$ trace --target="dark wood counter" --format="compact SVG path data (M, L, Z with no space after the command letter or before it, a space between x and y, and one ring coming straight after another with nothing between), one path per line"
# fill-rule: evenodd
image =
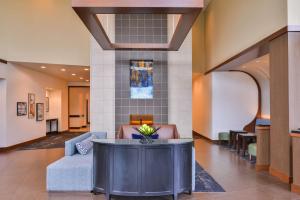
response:
M193 140L187 139L156 140L151 144L141 144L139 140L121 139L105 139L103 140L93 140L94 144L93 152L94 160L94 193L105 193L107 200L113 195L124 196L156 196L173 195L173 199L176 200L179 193L187 192L192 193L192 152Z

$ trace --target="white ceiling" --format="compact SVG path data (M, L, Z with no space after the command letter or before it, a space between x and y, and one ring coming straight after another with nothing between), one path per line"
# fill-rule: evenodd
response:
M270 79L270 73L269 71L270 67L269 60L269 54L262 56L238 67L237 66L237 70L245 71L248 72L256 77L259 76L263 77L267 79Z
M20 62L16 62L16 64L17 64L30 69L44 73L70 82L87 82L87 80L90 80L90 68L85 66L80 66L64 65L48 64L30 63ZM75 76L71 75L73 74L77 74ZM66 69L63 72L62 69ZM88 71L84 70L88 68ZM42 66L44 67L46 68L42 68Z

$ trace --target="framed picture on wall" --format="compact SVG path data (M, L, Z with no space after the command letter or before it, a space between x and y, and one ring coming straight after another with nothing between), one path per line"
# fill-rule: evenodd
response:
M37 111L36 117L36 121L43 121L44 119L44 104L42 103L37 103L36 106L36 113Z
M48 112L49 112L49 97L46 97L45 107L45 111Z
M27 103L25 102L17 102L17 116L23 116L27 115Z
M28 117L29 119L33 119L35 116L35 94L29 93L28 96Z
M153 97L153 60L130 60L130 85L131 99L152 99Z

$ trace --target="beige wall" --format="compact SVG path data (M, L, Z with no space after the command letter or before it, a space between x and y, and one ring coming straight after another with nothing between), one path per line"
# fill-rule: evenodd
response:
M212 76L211 74L206 76L199 74L193 74L193 88L192 92L193 100L193 109L192 113L193 119L193 131L194 131L208 138L213 138L211 137L212 127Z
M287 25L287 0L231 0L213 0L205 11L205 30L206 60L206 68L210 69L218 65L245 49ZM198 35L192 37L194 41L196 37L201 41L202 34L197 29L200 27L199 22L194 25L193 33ZM202 53L198 46L194 46L193 51L194 60L196 60L200 57ZM194 69L198 67L195 65Z
M40 72L34 71L14 63L2 64L0 62L0 79L5 79L5 88L6 106L5 104L6 111L5 115L6 125L6 130L0 134L0 138L5 140L0 143L2 147L12 146L13 145L35 139L46 135L46 121L36 121L36 118L28 119L28 116L16 116L16 102L28 102L28 93L35 93L35 103L45 103L46 98L46 89L51 88L54 90L60 90L61 92L61 111L50 117L58 118L60 126L60 132L68 129L67 125L68 107L68 95L67 82L61 79L56 78ZM3 82L1 81L2 90L1 92L3 95ZM44 113L46 120L46 113ZM54 106L52 106L51 110Z
M300 6L300 1L298 0L287 0L288 2L288 24L291 25L300 25L300 14L299 10Z
M193 77L193 130L202 135L213 140L218 140L218 132L227 132L232 129L235 130L240 130L254 119L256 115L258 107L258 92L256 84L252 78L244 73L238 72L215 72L205 76L201 75L197 75Z
M70 0L3 0L0 4L0 58L10 61L32 62L77 65L89 66L89 55L90 37L88 31L72 9Z

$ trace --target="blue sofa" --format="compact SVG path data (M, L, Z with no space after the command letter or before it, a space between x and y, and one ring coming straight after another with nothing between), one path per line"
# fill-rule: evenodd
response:
M89 137L93 134L99 139L107 139L107 132L88 132L65 142L65 156L47 166L47 191L93 191L93 153L92 149L87 155L80 155L77 151L75 144ZM192 164L193 168L192 171L193 175L192 182L192 187L194 191L195 187L195 164ZM195 150L193 147L192 155L193 163L195 162Z
M91 191L93 188L93 154L92 150L86 155L80 155L77 151L76 147L76 143L81 141L91 136L91 135L95 135L99 139L104 139L107 137L107 133L103 132L88 132L65 142L65 156L62 158L47 166L47 191Z

